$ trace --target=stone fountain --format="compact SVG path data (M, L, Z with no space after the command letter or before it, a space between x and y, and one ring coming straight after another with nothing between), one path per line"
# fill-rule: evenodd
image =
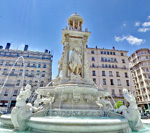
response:
M1 115L1 121L4 125L13 126L15 130L23 131L28 130L34 130L37 132L48 132L52 131L59 132L119 132L131 132L130 124L128 122L128 118L126 117L130 111L128 113L127 108L123 107L115 111L114 110L110 102L106 97L110 95L108 92L97 88L93 81L89 77L89 64L87 60L87 54L86 47L90 34L86 27L85 31L82 31L82 25L84 21L82 17L75 13L67 20L69 26L62 30L62 37L63 51L62 56L58 63L58 74L54 80L49 84L45 87L38 88L36 91L37 97L34 103L26 103L27 98L29 98L31 94L31 86L27 85L26 87L21 89L20 93L17 97L16 105L13 109L10 115ZM115 112L125 112L126 116L121 115ZM136 124L136 127L141 127L137 125L137 124L141 124L139 118ZM136 103L133 105L136 106ZM138 111L136 110L138 115ZM138 130L138 128L135 129Z

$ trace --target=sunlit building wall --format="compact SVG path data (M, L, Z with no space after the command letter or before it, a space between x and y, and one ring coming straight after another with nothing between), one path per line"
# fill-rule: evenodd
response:
M136 92L138 105L142 107L146 106L146 108L148 103L149 105L150 101L150 50L146 48L141 49L137 50L129 57L130 67L132 74L134 84Z
M127 51L117 50L116 51L114 47L111 49L102 49L95 47L97 48L87 48L89 65L90 65L90 78L94 81L98 88L101 88L106 90L109 91L115 100L123 99L123 88L127 88L130 91L134 92L134 87L131 75L129 68L129 63L127 53Z
M28 51L28 45L25 45L25 46L24 50L13 50L9 49L10 45L8 42L5 49L3 49L1 45L0 48L0 87L2 92L0 94L0 110L8 107L12 107L15 105L16 101L16 97L19 93L22 86L24 86L24 87L28 84L30 84L31 85L33 90L38 89L36 88L44 86L46 85L51 81L52 77L52 57L53 57L49 51L47 50L45 50L45 52L32 51ZM21 56L24 58L24 64L21 57L16 64L15 61ZM10 74L7 81L5 85L4 84L4 82L9 73L11 73ZM22 82L23 80L23 72L24 74L24 82ZM23 66L25 67L25 72L23 67ZM11 68L13 70L10 72ZM14 68L11 67L14 65Z

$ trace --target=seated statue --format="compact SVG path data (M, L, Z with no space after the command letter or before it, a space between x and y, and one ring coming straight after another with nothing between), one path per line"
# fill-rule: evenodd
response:
M135 98L133 95L129 94L127 89L123 89L123 92L125 100L130 104L128 108L125 106L124 105L120 106L120 108L118 110L119 114L121 112L123 112L123 116L128 120L130 127L133 131L137 131L143 127L143 125L141 121L141 116L138 109Z

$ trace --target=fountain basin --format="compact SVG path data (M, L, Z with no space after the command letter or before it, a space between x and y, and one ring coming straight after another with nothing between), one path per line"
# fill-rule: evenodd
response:
M31 130L38 132L48 132L52 131L57 132L112 132L110 133L115 132L113 133L120 132L124 132L122 131L128 132L129 127L128 122L127 120L123 118L119 119L102 117L100 118L96 117L92 118L78 117L60 117L47 116L43 117L31 117L27 122L27 124ZM9 126L13 126L12 124L10 115L2 115L1 117L1 121L3 125Z
M55 118L57 117L51 117L48 116L44 117L31 117L28 122L28 126L31 127L32 130L35 130L40 131L38 130L46 131L65 132L112 132L122 132L127 129L129 128L128 121L125 119L108 119L106 118L100 119L88 118L90 119L78 118L72 118L74 117L66 118L61 117Z

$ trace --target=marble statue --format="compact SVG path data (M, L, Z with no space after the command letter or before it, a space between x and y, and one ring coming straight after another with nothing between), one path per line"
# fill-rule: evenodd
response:
M111 102L106 99L105 98L103 95L102 97L98 97L96 103L99 107L104 109L104 111L109 111L113 109Z
M143 127L143 125L141 121L141 116L138 109L135 98L132 94L129 94L127 89L123 89L123 94L126 101L130 103L128 104L130 104L128 108L125 106L124 105L120 106L120 108L118 110L119 114L121 112L123 112L123 116L127 119L132 130L137 131Z
M64 57L64 53L63 51L61 59L58 61L58 66L59 64L58 69L58 73L56 77L59 77L60 73L62 70Z
M72 51L69 62L69 69L71 72L72 73L75 75L80 75L82 66L82 58L80 50L80 48L73 48Z
M34 102L34 107L39 107L39 105L41 102L41 96L39 95L37 95L37 97L35 101Z
M25 88L25 90L23 90L23 87L20 91L20 94L17 96L16 101L16 106L12 109L11 114L11 120L14 126L14 130L24 131L27 127L26 124L26 120L31 116L32 112L30 111L29 110L29 105L26 104L27 97L28 98L29 98L31 94L31 85L28 84Z
M47 97L46 98L42 98L41 101L42 103L43 101L43 105L45 109L49 109L51 104L54 102L54 97L50 95L49 91L47 94Z

